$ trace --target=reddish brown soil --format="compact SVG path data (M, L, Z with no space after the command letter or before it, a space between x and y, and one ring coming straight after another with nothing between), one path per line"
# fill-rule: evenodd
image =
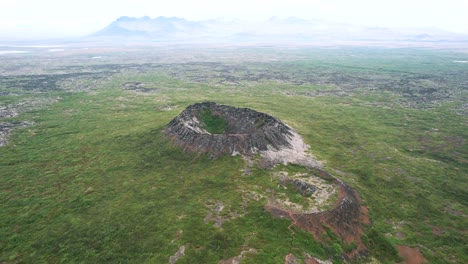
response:
M422 264L428 261L421 253L418 248L412 248L407 246L403 246L399 245L397 248L400 255L403 259L402 263L407 264Z
M317 241L327 242L326 236L322 236L326 231L325 226L330 229L348 244L354 242L358 247L342 256L345 258L350 259L368 255L369 253L366 247L361 241L361 237L364 232L365 226L370 224L368 209L361 205L362 200L357 192L339 180L334 183L339 187L339 198L337 202L331 210L317 213L303 214L284 209L275 204L267 204L265 208L277 217L290 219L292 224L300 227L310 232Z

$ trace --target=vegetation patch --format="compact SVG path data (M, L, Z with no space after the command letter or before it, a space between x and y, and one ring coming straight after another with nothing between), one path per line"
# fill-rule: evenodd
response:
M200 118L200 122L202 123L202 127L208 132L212 134L221 134L225 133L228 127L228 123L224 118L219 115L214 114L211 110L207 109L200 112L199 116Z

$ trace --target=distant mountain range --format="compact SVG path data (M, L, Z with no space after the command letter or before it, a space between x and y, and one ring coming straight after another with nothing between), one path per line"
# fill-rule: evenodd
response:
M242 43L288 43L354 41L399 41L422 42L451 42L468 41L468 36L454 33L434 28L423 28L407 29L360 26L342 23L336 23L318 20L306 20L294 17L284 19L275 17L263 22L249 22L237 20L218 20L190 21L182 18L172 17L160 17L152 19L148 17L135 18L123 16L98 32L86 37L87 40L121 42L192 42L207 43L211 42Z

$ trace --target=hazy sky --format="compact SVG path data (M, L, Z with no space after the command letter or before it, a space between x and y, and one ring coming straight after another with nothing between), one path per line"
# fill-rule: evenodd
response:
M215 18L237 18L245 20L265 20L273 16L286 17L294 16L305 19L324 19L329 21L344 22L361 25L403 27L435 27L468 34L468 0L301 0L286 0L282 1L272 0L232 0L226 1L216 0L69 0L4 0L0 5L0 37L21 36L37 37L42 36L78 36L94 32L104 27L122 15L134 17L149 16L153 18L160 16L175 16L193 20L199 20Z

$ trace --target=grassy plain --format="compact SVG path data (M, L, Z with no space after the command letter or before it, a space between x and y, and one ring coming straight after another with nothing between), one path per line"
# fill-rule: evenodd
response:
M0 106L17 111L18 115L0 118L0 122L33 121L33 126L17 129L10 137L9 145L0 148L0 263L166 263L182 245L186 245L185 255L176 263L213 263L239 255L241 251L256 250L244 254L243 263L282 263L286 254L293 253L301 259L306 254L340 263L337 255L348 247L331 232L329 245L314 241L311 235L295 227L292 235L289 221L272 217L264 208L267 200L283 189L271 177L272 171L253 166L249 175L242 172L246 165L242 158L226 156L212 160L206 156L184 153L171 145L162 132L167 123L189 105L200 101L213 101L238 107L247 107L273 115L295 128L310 146L313 154L325 163L325 169L358 190L370 210L372 225L365 236L373 257L383 263L393 263L399 259L394 248L398 245L416 246L431 263L467 263L468 166L467 127L468 64L452 62L467 60L468 54L445 50L380 48L256 47L188 48L149 47L145 48L108 48L72 49L52 54L45 52L0 57ZM222 219L221 228L215 226L215 218ZM213 208L222 203L224 209L218 212ZM303 170L294 167L283 170ZM102 55L100 60L90 58Z

